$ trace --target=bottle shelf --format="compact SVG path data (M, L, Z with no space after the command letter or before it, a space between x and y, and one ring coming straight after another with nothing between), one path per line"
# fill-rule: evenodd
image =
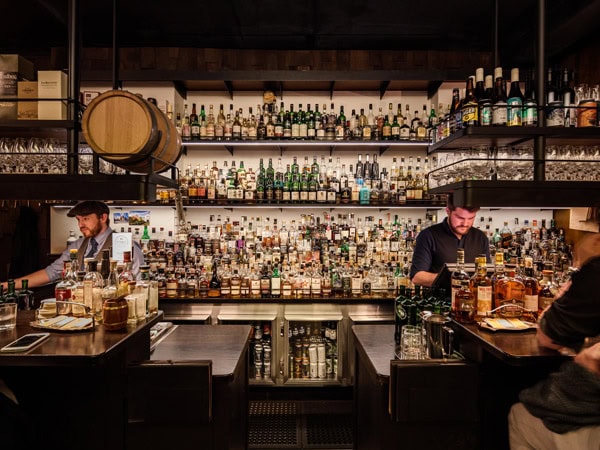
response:
M392 302L397 294L391 294L388 296L356 297L345 297L339 296L335 297L314 297L274 298L236 297L208 297L202 298L198 297L190 298L181 298L177 297L169 298L160 298L159 303L163 305L166 304L258 304L300 304L304 305L313 303L324 304L354 304L385 303ZM302 320L306 319L303 316Z
M445 201L432 201L424 200L422 201L407 201L406 204L390 204L362 205L353 203L347 204L336 204L309 202L303 203L254 203L250 204L246 203L223 203L217 202L211 203L183 204L184 208L215 208L238 209L250 209L265 208L272 209L276 208L285 209L304 209L307 207L329 209L375 209L386 210L394 208L441 208L446 206ZM174 203L155 203L146 206L154 206L175 207Z
M477 180L467 180L438 187L430 190L433 194L453 193L455 204L463 206L506 207L533 207L548 208L571 207L587 207L600 205L600 182L554 181L499 181Z
M156 189L157 185L166 187L177 188L178 184L173 180L156 174L144 175L69 175L47 174L3 174L0 178L0 190L6 198L17 200L42 200L49 199L59 201L71 201L75 198L91 200L138 200L142 198L156 198Z
M223 148L232 154L237 150L255 150L258 148L267 148L276 149L282 152L289 149L308 148L319 148L327 150L331 153L335 150L347 150L358 151L366 149L378 150L380 156L390 150L414 150L421 151L426 150L431 143L428 141L402 141L382 140L372 141L350 140L307 140L281 139L279 140L217 140L187 141L183 142L184 151Z
M4 131L12 129L30 130L45 129L71 129L79 127L79 122L70 120L0 120L0 130Z
M546 137L546 145L598 145L600 138L600 128L596 127L575 128L571 127L468 127L459 130L448 137L429 146L427 154L450 150L481 146L489 146L498 147L519 145L528 142L538 136Z

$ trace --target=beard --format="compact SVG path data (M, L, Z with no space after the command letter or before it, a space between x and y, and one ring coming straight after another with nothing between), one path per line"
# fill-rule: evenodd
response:
M80 228L80 230L84 237L93 237L98 235L102 230L101 222L99 220L94 226L90 227L84 227Z

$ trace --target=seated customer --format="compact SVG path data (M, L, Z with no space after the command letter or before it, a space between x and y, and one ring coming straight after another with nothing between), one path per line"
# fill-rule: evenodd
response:
M600 233L588 236L579 242L575 250L575 263L581 267L573 276L571 282L539 319L538 340L540 345L562 351L576 354L574 359L563 364L558 372L553 373L546 379L520 393L519 402L512 407L509 416L509 437L511 450L535 449L540 450L596 450L600 449L600 343L588 346L590 339L600 335L600 299L597 289L597 284L600 277Z

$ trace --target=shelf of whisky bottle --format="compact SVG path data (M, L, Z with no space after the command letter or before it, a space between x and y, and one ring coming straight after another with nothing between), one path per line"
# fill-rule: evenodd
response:
M393 140L329 140L287 139L279 139L277 140L211 140L189 141L182 142L184 147L187 151L194 149L214 148L218 147L226 149L232 154L235 150L263 148L275 148L282 152L289 148L300 148L305 147L329 149L330 153L334 150L358 150L366 148L370 149L374 148L378 149L380 155L391 149L424 150L431 144L427 141Z
M278 209L304 209L308 206L315 208L320 208L333 210L340 209L358 209L388 210L394 208L417 208L438 209L446 206L445 200L407 200L406 203L388 203L363 205L356 203L347 203L349 204L335 203L302 202L294 203L278 203L274 202L268 203L251 203L211 202L183 203L184 208L222 208L234 210L237 209L255 209L259 208ZM145 206L155 206L176 207L173 202L166 203L158 202L157 203L147 204ZM121 202L120 206L128 206Z
M50 200L71 201L75 198L82 200L117 200L127 201L156 199L157 184L167 188L177 188L178 184L174 180L156 174L144 175L75 175L43 174L9 174L0 176L0 190L4 199L21 200Z
M302 296L267 298L247 296L233 297L229 296L225 297L160 297L158 302L162 305L199 305L222 304L293 304L308 305L312 303L317 304L344 304L371 303L375 304L392 302L398 294L391 293L389 294L368 295L344 296ZM168 315L170 319L175 320L172 315ZM246 320L251 320L253 317L247 317ZM186 316L182 315L181 317L189 318ZM334 320L329 318L326 320Z
M61 130L77 128L79 127L79 122L70 120L0 120L0 130L4 136L5 131L13 129L26 130L51 129Z
M515 146L532 140L537 136L542 136L546 138L546 145L597 145L600 140L600 127L585 127L581 128L569 127L509 127L505 126L497 127L487 127L468 127L460 129L446 138L429 146L428 154L449 150L480 146L497 147Z
M477 180L467 180L430 189L430 193L435 194L452 193L455 205L471 207L539 207L543 208L582 207L600 206L600 182L588 181L499 181Z

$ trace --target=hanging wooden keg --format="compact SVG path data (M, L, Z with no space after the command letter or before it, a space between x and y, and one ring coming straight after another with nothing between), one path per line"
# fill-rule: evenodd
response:
M128 171L140 173L159 173L166 170L176 163L181 154L181 139L172 121L154 105L137 95L121 90L111 90L103 93L92 100L84 112L82 122L82 130L87 143L100 157Z

